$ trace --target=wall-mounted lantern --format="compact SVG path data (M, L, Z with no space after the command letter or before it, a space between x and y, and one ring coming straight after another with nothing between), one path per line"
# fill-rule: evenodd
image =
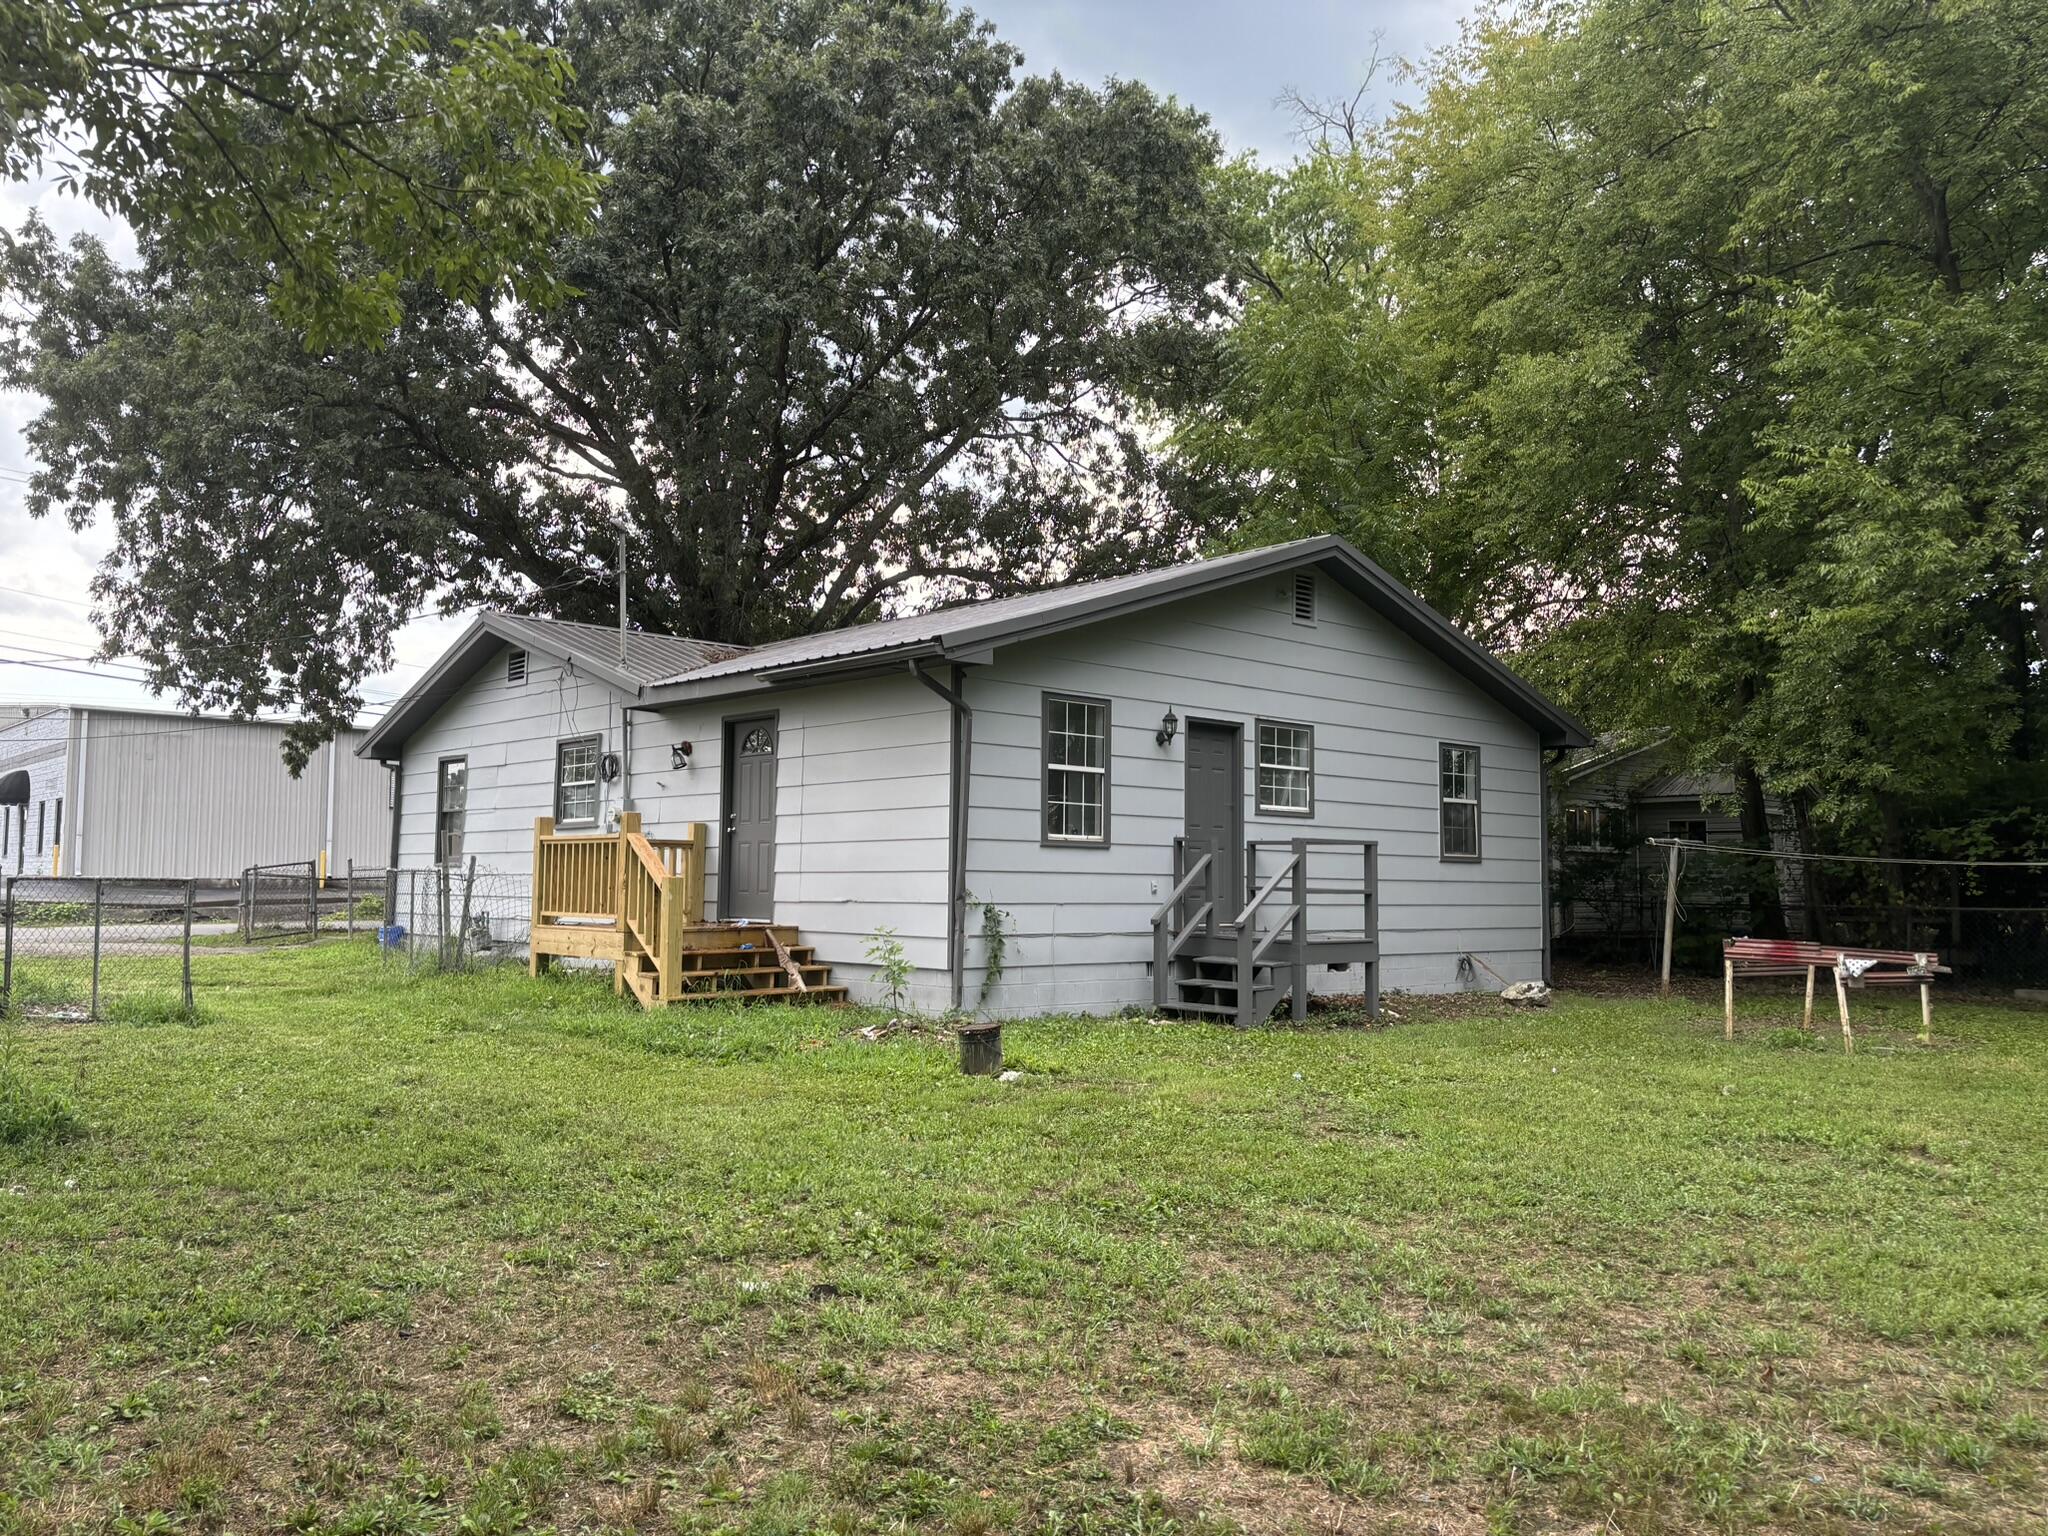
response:
M690 765L690 758L694 745L688 741L682 741L671 745L671 767L678 770L687 769Z
M1155 739L1157 744L1163 747L1171 743L1177 732L1179 724L1179 718L1170 705L1163 718Z

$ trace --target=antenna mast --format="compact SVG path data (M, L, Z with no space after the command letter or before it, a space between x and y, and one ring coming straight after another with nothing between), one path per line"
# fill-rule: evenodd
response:
M622 519L619 530L618 588L618 658L622 666L627 656L627 566L628 538L625 523Z

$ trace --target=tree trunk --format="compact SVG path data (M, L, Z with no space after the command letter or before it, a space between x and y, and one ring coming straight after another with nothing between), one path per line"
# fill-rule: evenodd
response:
M1892 795L1880 794L1875 798L1880 820L1880 852L1887 861L1880 866L1890 905L1889 924L1893 946L1903 948L1910 946L1901 865L1895 862L1903 854L1903 834L1899 807Z
M1826 942L1825 923L1820 894L1820 867L1809 859L1816 852L1813 837L1809 804L1806 796L1800 795L1791 800L1798 851L1810 857L1801 866L1804 918L1807 940L1814 942Z
M1743 762L1736 768L1743 844L1755 848L1768 848L1772 846L1764 789L1760 777L1752 765ZM1752 927L1756 937L1786 938L1787 928L1775 861L1759 861L1760 874L1751 895Z

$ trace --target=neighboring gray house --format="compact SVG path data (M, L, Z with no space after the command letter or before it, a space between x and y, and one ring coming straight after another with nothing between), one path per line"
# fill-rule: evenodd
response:
M1695 773L1680 762L1666 735L1640 741L1606 740L1560 769L1556 776L1557 824L1553 831L1554 889L1557 899L1554 933L1559 941L1657 938L1661 933L1667 852L1647 845L1652 838L1739 845L1743 840L1736 779L1730 771ZM1688 896L1697 905L1734 907L1744 900L1727 878L1736 866L1719 869L1695 866L1695 887ZM1765 801L1772 846L1791 851L1797 844L1788 810L1773 796ZM1787 871L1782 894L1789 912L1799 896Z
M279 752L286 725L141 710L70 706L43 711L0 726L0 873L226 880L253 864L320 860L337 873L350 861L380 867L388 852L391 776L355 755L363 733L354 730L318 750L299 779L289 776Z
M1239 906L1289 861L1293 838L1313 838L1314 931L1354 929L1375 853L1378 900L1363 949L1364 973L1318 969L1308 985L1324 991L1492 985L1467 954L1510 976L1537 976L1547 966L1545 754L1586 744L1584 729L1341 539L1319 538L1159 571L949 609L750 649L634 633L622 659L617 633L600 627L485 614L371 731L359 750L401 771L392 862L414 867L473 855L491 869L530 870L538 816L598 833L634 810L651 836L679 837L692 821L710 826L706 914L787 924L860 995L874 995L864 948L878 929L892 929L916 967L915 1002L1015 1015L1151 1004L1154 944L1198 933L1174 967L1186 999L1227 997L1233 982L1200 980L1204 947L1228 949ZM1154 929L1182 869L1200 867L1201 883ZM990 978L989 932L1000 932L1001 976ZM1289 874L1265 912L1277 913L1292 887Z

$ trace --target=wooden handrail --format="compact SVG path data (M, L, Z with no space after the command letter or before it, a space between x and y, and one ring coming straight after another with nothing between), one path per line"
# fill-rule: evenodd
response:
M1265 954L1266 950L1285 932L1289 924L1305 912L1302 904L1295 903L1279 916L1273 927L1262 938L1258 939L1251 952L1251 958L1254 963Z
M1173 937L1167 948L1167 959L1172 959L1183 949L1193 934L1205 924L1213 910L1213 903L1204 903L1185 927Z
M620 934L625 955L616 963L616 981L622 986L632 966L636 990L640 988L637 953L653 957L663 995L675 995L685 928L703 921L705 826L693 822L685 838L655 839L643 835L639 813L625 812L613 834L557 835L551 818L537 818L535 828L533 922L538 929L564 918L612 922Z
M1252 919L1257 911L1271 895L1281 881L1294 870L1303 856L1298 851L1262 886L1229 926L1241 929Z

